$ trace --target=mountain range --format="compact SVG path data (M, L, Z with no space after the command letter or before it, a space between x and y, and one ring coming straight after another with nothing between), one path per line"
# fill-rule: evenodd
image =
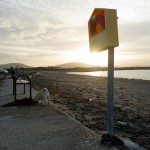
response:
M66 69L69 68L67 69L74 68L88 68L101 67L99 66L93 65L77 62L70 62L72 63L67 63L54 66L50 66L50 67ZM6 64L0 64L0 68L8 69L12 66L14 68L35 68L37 67L30 66L20 63L10 63ZM122 69L122 70L128 69L132 70L130 69L150 69L150 66L144 67L145 66L141 67L140 67L136 66L138 67L115 67L118 69ZM49 66L44 66L41 68L46 68ZM104 68L106 68L105 66Z
M0 67L3 68L8 69L12 66L14 68L19 68L17 67L22 68L31 68L31 67L21 63L9 63L7 64L0 64Z
M84 68L95 67L99 67L97 66L96 66L84 63L76 62L73 62L69 63L61 64L54 67L67 68Z
M89 64L88 64L77 62L73 62L71 63L67 63L54 66L52 67L65 68L84 68L93 67L97 67ZM3 68L8 69L12 66L14 68L19 68L17 67L22 68L30 68L33 66L28 66L24 64L20 63L9 63L7 64L0 64L0 67Z

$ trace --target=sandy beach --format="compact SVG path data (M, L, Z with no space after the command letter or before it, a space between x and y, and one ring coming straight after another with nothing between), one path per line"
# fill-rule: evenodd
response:
M39 72L33 75L32 80L32 87L36 89L36 90L40 90L45 87L49 90L52 102L64 111L89 128L93 130L98 133L106 132L106 126L107 104L107 77L98 77L75 75L69 75L64 72L60 71L42 71L44 72ZM114 80L114 132L117 136L128 138L133 141L137 143L146 149L150 149L150 129L150 100L149 102L150 94L150 81L143 80L125 79L118 78Z

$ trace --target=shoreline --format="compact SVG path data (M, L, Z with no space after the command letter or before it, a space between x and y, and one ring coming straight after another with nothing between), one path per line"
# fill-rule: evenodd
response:
M48 88L50 93L51 99L52 102L68 114L83 124L87 127L98 133L106 131L106 125L107 103L107 77L98 77L78 75L66 74L65 72L57 71L44 71L35 74L32 78L32 85L36 90L40 90L43 88ZM150 141L149 122L150 122L149 115L149 110L150 104L149 100L150 94L149 95L150 87L150 81L145 80L127 79L115 78L114 83L114 115L115 113L114 122L115 126L114 127L114 134L118 135L122 137L126 137L137 143L142 146L148 149L150 148L149 139Z
M128 79L141 80L145 80L150 81L150 77L148 75L150 72L149 70L143 70L142 73L140 71L142 70L114 70L114 78L124 79ZM91 72L65 72L68 74L83 75L93 76L98 77L107 77L108 75L108 71L93 71Z

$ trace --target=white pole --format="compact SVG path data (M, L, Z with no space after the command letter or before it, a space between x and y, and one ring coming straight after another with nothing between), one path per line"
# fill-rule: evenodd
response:
M113 135L113 125L114 127L113 118L113 114L114 116L113 109L113 95L114 79L114 48L112 47L113 48L109 48L108 51L108 95L107 110L107 132L109 135Z

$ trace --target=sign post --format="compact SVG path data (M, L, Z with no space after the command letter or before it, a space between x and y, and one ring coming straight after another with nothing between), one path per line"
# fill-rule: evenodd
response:
M113 120L113 114L114 116L113 109L113 102L114 96L113 98L114 88L114 82L113 84L114 80L114 48L109 48L108 51L108 95L107 110L107 132L109 135L113 135L113 125L114 127Z
M88 23L89 35L89 40L90 48L91 52L100 52L108 49L108 93L107 112L107 134L111 136L113 135L113 125L114 127L113 120L113 115L114 117L113 108L113 100L114 76L114 47L116 47L119 45L118 36L117 17L117 11L114 9L109 9L99 8L95 8L93 12Z

